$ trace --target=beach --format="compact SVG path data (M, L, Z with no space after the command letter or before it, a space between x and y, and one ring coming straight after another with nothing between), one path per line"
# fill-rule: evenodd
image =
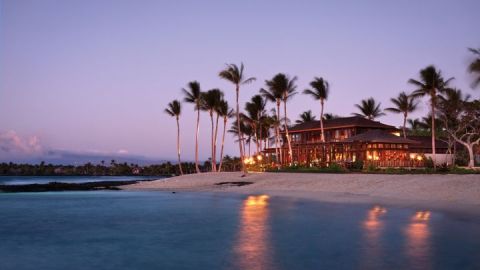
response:
M193 174L134 184L120 187L124 190L150 191L189 192L219 192L247 194L263 194L274 196L343 203L377 203L422 208L480 212L480 175L433 174L427 175L416 174L406 175L366 174L322 174L300 173L249 173L246 177L242 177L240 172L223 172L221 173L209 173ZM240 186L224 182L251 182L251 184Z

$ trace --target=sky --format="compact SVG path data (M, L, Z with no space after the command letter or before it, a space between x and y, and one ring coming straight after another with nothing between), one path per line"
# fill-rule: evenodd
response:
M390 106L389 100L400 92L414 90L407 82L409 78L417 78L419 70L431 64L441 69L445 77L455 77L453 85L479 98L480 90L472 90L466 67L470 58L468 47L480 47L478 20L479 0L446 1L342 1L178 1L72 0L66 1L0 0L0 161L41 157L47 153L63 153L140 156L158 160L175 159L176 128L174 119L163 112L168 102L174 99L182 99L181 90L189 81L198 80L203 90L218 88L224 91L230 104L234 104L234 87L217 76L227 63L244 63L246 75L257 77L256 82L241 88L242 103L258 92L268 79L281 72L298 77L298 91L302 91L315 76L321 76L330 83L331 91L324 111L348 117L355 110L354 105L364 98L373 97L381 102L383 108ZM183 104L181 127L182 156L186 160L194 160L195 113L191 104ZM289 118L295 120L301 112L310 109L318 115L319 105L309 97L299 93L288 104ZM202 113L199 155L203 161L210 155L208 114ZM402 124L402 115L389 114L377 120L397 126ZM226 153L238 156L238 147L227 134ZM428 110L425 99L421 110L412 117L422 117Z

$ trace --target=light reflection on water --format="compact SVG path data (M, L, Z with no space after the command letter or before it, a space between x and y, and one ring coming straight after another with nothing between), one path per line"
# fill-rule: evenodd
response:
M269 197L266 195L261 195L257 196L250 196L244 200L241 210L240 229L234 248L236 254L238 266L239 269L268 269L268 267L272 265L272 256L271 251L272 249L270 241L269 214L268 203Z
M382 233L384 229L384 221L380 218L387 213L387 209L383 207L379 206L375 206L369 210L368 210L366 218L363 222L362 226L364 230L365 245L363 249L365 254L364 253L362 264L364 269L379 269L380 267L378 258L382 255L382 250L381 239Z
M430 256L430 233L429 222L431 214L430 211L417 211L410 221L407 227L406 232L406 245L405 250L407 255L413 268L418 269L431 269Z

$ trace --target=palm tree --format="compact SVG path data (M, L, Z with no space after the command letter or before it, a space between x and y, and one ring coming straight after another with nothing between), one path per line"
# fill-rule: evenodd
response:
M253 134L256 144L256 152L259 153L260 149L260 142L259 138L261 137L261 125L262 123L260 122L261 118L265 112L266 102L261 95L256 95L251 98L251 101L245 104L245 110L248 115L243 115L246 121L250 124L252 128Z
M417 89L413 92L413 96L417 97L430 96L431 114L431 121L432 125L431 129L432 145L432 157L434 165L434 171L436 168L436 156L435 133L435 108L437 104L438 94L443 92L447 88L450 81L453 80L453 77L446 80L442 77L441 71L437 69L432 65L420 70L420 76L419 80L413 79L409 79L409 83L417 87Z
M468 71L473 74L474 74L475 77L472 84L472 87L476 87L480 85L480 48L478 49L469 48L469 51L473 53L475 57L475 59L470 63L468 67Z
M408 114L414 112L418 107L418 101L416 101L415 97L408 95L404 92L401 92L398 96L397 98L392 98L390 99L391 101L394 105L394 107L389 107L384 110L389 111L395 113L402 113L403 115L403 135L405 139L406 137L406 125Z
M271 110L274 112L275 116L275 121L280 121L280 107L282 98L282 94L281 92L276 90L277 89L271 89L269 88L268 90L261 88L260 92L265 99L272 102L276 104L276 109ZM280 125L275 125L275 135L276 153L279 163L283 163L282 147L279 147L280 141L280 135L279 128L280 130Z
M291 144L291 140L289 134L288 125L287 108L286 103L292 96L296 94L296 87L295 83L297 79L296 75L292 78L282 73L279 73L270 80L266 80L266 84L269 91L265 91L264 89L259 90L269 99L272 100L272 97L274 97L277 104L277 115L280 120L279 113L280 105L280 101L283 101L284 107L284 126L289 152L289 161L292 162L293 160L293 156Z
M242 62L239 68L236 64L228 64L225 69L219 72L219 77L228 81L235 85L236 95L236 107L237 129L240 131L240 119L239 99L240 85L248 84L252 82L256 79L253 77L246 78L244 74L244 66ZM245 176L247 173L246 168L244 162L244 152L242 146L242 136L241 131L239 137L240 158L242 162L242 170L244 174L241 176Z
M198 143L200 123L200 110L202 106L202 97L201 99L202 93L201 88L199 82L195 81L193 81L188 83L188 90L184 88L182 88L182 92L183 92L185 96L184 100L185 102L194 104L194 108L197 112L196 128L195 139L195 164L196 172L200 174L200 170L198 160Z
M233 109L230 109L227 101L223 100L222 100L219 105L217 110L217 114L221 117L223 118L223 132L221 144L220 157L220 163L218 168L218 172L220 172L222 168L223 161L224 145L226 130L226 126L228 119L228 118L232 118L234 116L234 112Z
M353 115L358 116L365 117L370 120L373 120L378 117L385 115L382 111L380 107L382 103L377 103L373 97L370 97L370 98L362 100L360 104L355 104L355 107L359 109L361 113L353 113Z
M328 99L329 91L329 83L325 80L322 78L315 77L313 81L309 83L312 89L306 89L302 92L305 94L312 96L315 100L319 100L320 102L321 109L320 110L320 117L321 137L321 141L325 143L324 126L323 120L324 102Z
M325 113L323 116L323 120L330 120L341 117L332 113Z
M311 110L308 110L299 115L299 118L301 119L296 120L296 123L299 124L304 123L316 121L315 120L316 117L313 115Z
M180 101L176 100L173 100L173 101L169 103L167 108L165 109L165 113L166 113L171 116L176 118L177 128L177 149L178 163L180 174L183 175L183 173L180 156L180 131L179 118L181 114L181 105Z
M211 168L214 173L216 170L216 161L215 152L216 146L215 126L213 118L213 114L217 111L223 97L223 93L218 89L212 89L202 94L203 104L202 109L208 112L210 116L211 120ZM218 117L217 119L217 127L218 125Z

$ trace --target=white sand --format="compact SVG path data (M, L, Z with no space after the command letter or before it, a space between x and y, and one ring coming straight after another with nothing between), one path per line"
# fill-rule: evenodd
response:
M480 212L480 175L393 175L371 174L320 174L298 173L254 173L242 178L240 173L201 173L181 176L148 182L143 182L136 184L122 187L122 189L129 190L184 191L196 192L200 191L213 192L232 192L246 194L266 194L274 196L281 196L337 202L366 202L398 204L409 206L463 210L468 209ZM221 182L232 182L234 181L248 181L254 183L246 186L220 186L215 184Z

